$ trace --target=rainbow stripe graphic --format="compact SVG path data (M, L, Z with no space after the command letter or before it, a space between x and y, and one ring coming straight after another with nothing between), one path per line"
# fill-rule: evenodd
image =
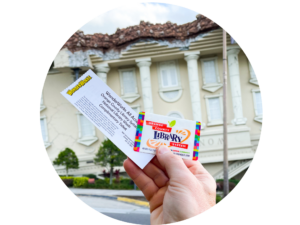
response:
M195 136L194 143L193 156L193 160L198 160L199 151L200 135L201 126L201 122L197 121L196 122Z
M136 133L135 139L134 150L135 151L139 152L140 148L140 144L142 136L143 126L144 122L145 112L140 112L138 118L137 128Z

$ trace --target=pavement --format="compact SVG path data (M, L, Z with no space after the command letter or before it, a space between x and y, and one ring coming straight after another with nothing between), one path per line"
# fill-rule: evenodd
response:
M143 224L150 225L150 217L149 204L147 201L143 201L132 199L135 197L140 197L140 198L144 196L142 192L138 190L117 190L95 189L88 189L70 188L71 191L80 199L85 203L95 210L99 212L112 218L126 222L137 224ZM121 195L123 197L117 197Z

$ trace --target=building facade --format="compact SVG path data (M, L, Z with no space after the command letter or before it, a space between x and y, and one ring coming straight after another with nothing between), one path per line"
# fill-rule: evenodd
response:
M222 96L223 92L222 63L222 29L215 23L202 15L198 15L195 21L183 25L179 25L168 22L164 24L153 24L143 21L138 25L118 30L112 35L103 34L85 35L81 31L77 31L66 43L59 52L47 75L41 99L40 116L41 128L46 150L52 162L61 151L68 147L74 150L80 161L80 168L68 172L74 175L91 174L101 175L103 168L93 164L93 159L105 136L97 129L59 93L72 83L90 68L136 112L143 111L185 119L201 121L202 125L200 143L199 160L215 179L221 179L223 175L223 109ZM244 52L227 33L228 65L228 93L227 100L229 177L240 179L248 168L255 154L259 140L263 120L261 95L256 75ZM59 175L65 174L65 170L61 167L55 167Z

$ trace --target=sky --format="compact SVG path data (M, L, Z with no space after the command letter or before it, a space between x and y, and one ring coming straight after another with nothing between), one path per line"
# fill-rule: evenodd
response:
M98 16L84 25L84 26L80 28L86 34L100 33L104 34L106 33L110 35L111 34L115 33L116 29L120 27L120 29L139 24L141 20L148 21L154 24L157 23L166 23L168 20L179 25L196 20L197 12L179 6L162 3L138 3L134 4L123 6L107 12Z

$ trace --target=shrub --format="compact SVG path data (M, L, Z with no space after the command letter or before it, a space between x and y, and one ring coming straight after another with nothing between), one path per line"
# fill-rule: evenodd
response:
M217 190L222 191L223 191L223 186L224 188L223 183L223 179L219 179L216 181L218 188ZM231 191L235 188L237 180L231 180L230 178L229 183L229 191ZM231 181L235 181L235 183L233 182Z
M63 179L61 180L66 179L72 179L73 181L74 177L69 176L67 177L63 176L59 178Z
M108 177L106 177L105 176L104 181L109 184L110 182L110 178Z
M222 199L223 198L219 195L216 195L216 203L220 202Z
M106 178L103 180L99 179L94 181L96 182L94 183L90 183L87 181L91 178L85 177L61 177L61 178L66 185L70 187L70 185L73 185L75 187L88 188L107 189L117 189L130 190L134 189L134 184L132 180L128 178L124 178L120 177L119 182L120 180L120 183L116 183L115 180L117 179L114 179L114 181L111 185L109 184L110 180L110 178ZM70 184L68 183L66 182L70 182ZM69 179L64 179L67 178Z
M95 181L95 185L93 186L89 186L92 187L97 188L108 189L110 185L109 184L109 178L106 179L108 180L102 180L98 179L100 180Z
M62 179L62 180L67 187L72 187L73 185L73 179Z
M98 180L97 176L94 174L86 174L88 175L83 175L83 177L94 178L96 180Z
M89 184L88 183L89 178L87 177L74 177L73 182L74 187L85 187Z
M234 183L236 186L240 181L241 180L232 179L230 179L229 182Z
M124 184L133 185L133 181L129 178L120 178L120 184Z

